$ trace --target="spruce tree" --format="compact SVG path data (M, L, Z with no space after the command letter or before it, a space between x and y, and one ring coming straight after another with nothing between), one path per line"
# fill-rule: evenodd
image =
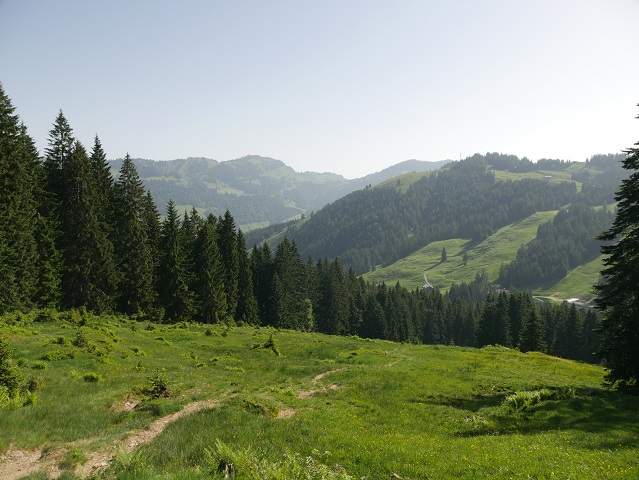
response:
M251 324L258 324L259 322L257 302L253 286L252 272L250 266L250 259L246 247L246 243L242 231L238 230L237 238L238 260L238 302L236 310L236 319Z
M112 243L115 231L115 183L111 172L111 168L107 160L105 152L97 134L94 139L94 144L90 155L90 159L95 186L95 202L94 206L101 230L108 234Z
M228 210L227 210L222 218L219 218L216 227L217 231L218 245L222 259L225 275L224 281L228 312L229 317L234 318L238 302L238 284L239 262L236 227L232 216Z
M37 247L35 237L35 232L37 217L37 205L35 197L37 178L38 157L32 140L26 133L26 129L19 122L19 117L14 114L14 108L0 84L0 313L10 310L29 308L37 288Z
M66 194L66 182L63 171L64 170L73 150L73 145L75 141L72 130L61 109L54 122L53 127L49 132L49 137L48 146L45 150L44 166L47 178L47 189L53 195L54 200L51 204L52 210L55 212L56 203L63 201Z
M255 245L252 251L251 258L251 273L253 281L253 288L257 303L259 320L262 325L274 325L272 281L273 277L273 260L271 250L266 241L261 248Z
M626 157L623 161L623 168L630 172L629 177L622 181L620 189L615 198L619 203L612 227L600 236L599 240L606 242L601 248L601 252L605 255L604 268L601 273L602 281L597 287L596 305L603 313L600 328L601 342L598 353L607 369L606 382L610 385L616 385L639 392L639 270L637 266L639 262L639 141L634 147L625 151Z
M547 347L544 337L544 327L543 322L535 307L531 304L528 309L528 313L523 324L521 332L519 348L522 352L534 351L545 352Z
M217 242L215 226L215 217L211 214L208 220L201 225L198 231L195 248L194 277L194 290L196 297L196 320L205 323L215 323L226 320L227 312L226 294L224 287L224 269Z
M119 286L118 309L126 314L149 313L154 311L156 295L154 288L154 279L152 249L144 224L145 201L145 190L132 159L127 154L122 164L116 184L117 228L117 235L116 250L119 270L122 274L122 279Z
M166 321L173 322L190 321L194 312L194 297L193 292L189 290L189 274L187 266L187 258L180 229L181 223L176 210L174 202L170 200L167 206L165 221L163 223L160 238L160 260L157 279L160 303L164 308L164 317Z
M112 309L117 285L117 275L113 253L113 246L107 236L106 224L101 223L97 211L101 201L90 160L83 146L76 140L71 154L64 164L62 171L65 193L59 204L59 216L61 228L60 242L62 246L64 262L63 277L63 305L68 308L76 308L84 305L91 310L101 312Z

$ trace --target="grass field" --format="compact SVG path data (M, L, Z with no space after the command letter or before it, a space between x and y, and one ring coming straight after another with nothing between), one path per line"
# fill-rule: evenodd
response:
M386 267L377 269L373 272L363 275L366 280L377 283L383 282L392 285L399 281L404 286L411 289L424 285L424 272L426 272L429 283L441 290L448 290L452 283L471 282L477 274L486 271L491 282L498 278L500 266L513 260L519 247L533 239L540 223L551 221L555 213L554 211L536 213L527 218L500 229L478 245L472 245L470 240L455 239L433 242L413 254ZM442 248L446 247L448 261L440 263ZM468 256L468 262L464 266L463 257L466 252Z
M96 451L109 451L110 467L94 477L125 479L195 479L222 478L217 469L233 462L236 478L345 478L387 479L393 473L404 479L511 478L633 478L639 477L639 399L601 389L603 371L600 367L498 347L474 348L408 345L265 328L188 325L165 326L122 318L64 314L62 319L34 323L29 316L5 317L0 332L15 350L14 357L25 379L35 376L42 385L35 405L0 411L0 454L41 448L43 453L61 451L59 466L65 479L74 478ZM167 425L154 439L127 453L121 446L125 438L193 402L212 399L216 406L186 415ZM31 480L48 478L36 471L25 476ZM159 383L168 393L151 398Z

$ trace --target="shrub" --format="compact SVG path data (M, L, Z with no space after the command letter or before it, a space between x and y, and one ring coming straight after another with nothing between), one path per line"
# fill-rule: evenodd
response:
M564 388L552 389L541 388L543 389L532 391L523 391L514 393L506 397L503 403L513 411L523 411L532 406L547 400L558 400L576 397L574 388Z
M45 370L47 367L48 369L48 364L44 361L40 360L36 360L32 365L31 368L35 370Z
M87 457L82 451L75 447L71 446L67 451L63 459L60 463L59 466L64 469L72 469L79 465L83 464L87 461Z
M279 412L279 406L264 401L260 401L248 398L245 398L242 402L242 406L247 412L252 413L258 415L270 417L276 417Z
M354 480L343 468L337 465L333 467L324 464L311 456L305 457L296 453L286 453L281 461L271 461L262 454L250 448L239 449L230 447L219 440L215 440L215 449L205 448L205 454L212 475L217 478L221 476L228 478L235 476L239 478L266 479L290 479L309 480L314 479L337 480ZM313 453L316 457L318 454L315 450Z
M75 356L75 352L71 351L66 352L61 350L52 350L38 357L38 360L43 360L51 362L69 359L73 359Z
M17 366L12 361L12 354L13 352L6 338L0 336L0 387L4 387L8 390L8 395L12 396L17 393L19 387L21 382L21 375Z
M100 375L94 372L90 372L83 375L83 378L85 382L97 382L101 379Z
M165 374L161 373L159 369L156 369L156 373L148 378L149 383L149 387L144 391L152 398L171 397L171 392L168 385L169 382L167 377Z

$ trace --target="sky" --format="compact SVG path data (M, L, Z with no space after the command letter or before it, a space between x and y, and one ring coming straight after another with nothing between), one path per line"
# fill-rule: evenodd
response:
M131 157L163 160L201 156L223 161L256 154L279 159L298 171L336 172L348 178L360 177L408 159L437 160L465 158L476 153L501 152L536 160L543 158L583 161L596 153L619 153L639 140L639 0L481 0L329 0L315 1L293 0L102 0L0 0L0 82L42 153L58 111L62 110L77 138L90 149L97 133L109 158Z

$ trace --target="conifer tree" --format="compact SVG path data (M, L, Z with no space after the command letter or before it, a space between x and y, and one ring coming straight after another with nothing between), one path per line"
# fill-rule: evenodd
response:
M228 210L227 210L222 218L219 218L216 227L217 231L218 245L222 259L225 275L224 281L228 312L229 316L234 318L238 302L238 284L239 262L236 227L232 216Z
M111 172L111 168L107 160L105 152L97 134L94 139L94 144L90 155L90 159L95 187L95 196L94 205L100 226L101 230L108 234L112 243L115 230L115 183Z
M36 170L38 162L37 154L32 140L26 133L25 127L19 123L19 117L14 114L14 107L0 84L0 313L9 310L29 308L37 287L37 278L36 274L37 254L35 235L37 208L35 193L37 182Z
M61 172L64 180L65 193L59 204L59 216L62 234L60 238L63 251L64 262L63 277L64 306L70 308L84 306L99 313L112 308L117 284L117 274L113 254L113 246L107 237L106 224L100 222L97 210L100 205L100 198L91 163L84 147L76 141L70 156L64 164Z
M48 146L45 150L44 166L47 178L47 190L55 197L51 203L52 210L56 211L57 203L63 201L66 193L65 188L66 183L63 172L71 156L73 149L73 145L75 141L72 130L61 109L54 122L53 127L49 132L49 137Z
M169 200L167 207L165 220L162 225L160 240L160 261L158 269L158 292L160 296L160 302L164 309L164 319L171 322L191 321L194 311L194 297L193 292L189 290L189 274L187 266L187 257L183 247L183 238L180 231L181 223L173 201Z
M251 258L251 271L253 282L253 289L256 298L260 323L266 325L275 325L273 317L272 306L273 308L272 293L273 263L271 250L267 242L261 248L255 245L252 251Z
M127 154L122 164L116 184L117 228L117 238L116 249L119 269L122 274L122 280L119 286L119 310L127 314L150 313L154 311L156 295L154 288L154 279L152 250L143 221L145 209L145 191L131 157Z
M639 391L639 270L637 266L639 262L639 141L634 147L625 151L627 156L623 161L623 168L630 172L629 177L623 181L615 199L619 202L612 227L600 236L599 240L606 242L601 248L601 252L605 255L604 268L601 273L603 281L597 287L598 295L596 299L597 307L602 310L603 314L599 331L601 336L599 355L607 369L606 379L607 383Z
M194 291L196 295L197 308L196 319L204 323L215 323L225 320L227 316L226 294L224 287L224 269L217 242L215 226L215 217L211 214L198 230L195 249L194 276Z
M252 274L250 266L250 261L246 247L246 243L242 231L238 230L237 238L238 260L239 271L238 274L238 302L236 310L236 319L251 324L259 324L257 301L254 292Z
M521 330L519 349L523 352L535 351L544 352L546 351L547 345L544 338L544 327L543 322L535 307L531 304L529 307L528 312Z
M273 292L273 304L276 327L300 329L306 324L308 309L306 302L307 297L305 288L304 267L300 260L299 254L295 245L290 242L286 236L278 246L274 259Z

